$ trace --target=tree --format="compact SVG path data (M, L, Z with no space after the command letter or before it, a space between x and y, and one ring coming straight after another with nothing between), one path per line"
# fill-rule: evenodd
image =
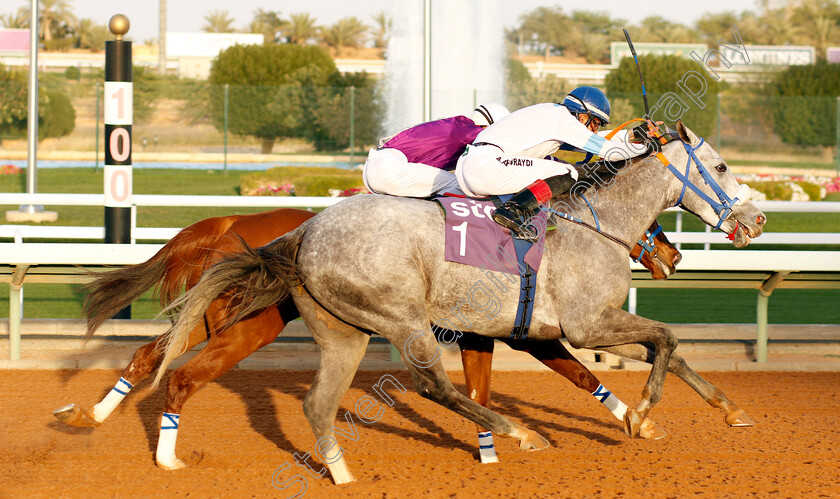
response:
M235 31L232 26L235 21L230 15L227 10L212 10L204 17L205 21L205 25L201 28L204 32L211 33L231 33Z
M254 17L249 26L250 33L262 33L264 36L264 43L276 43L288 25L289 22L280 18L280 11L270 11L261 9L257 9L254 13Z
M46 98L43 109L39 106L39 127L38 131L39 138L56 137L60 137L68 135L74 130L76 114L73 106L68 95L63 91L56 89L48 89L46 92Z
M24 71L17 69L7 69L4 65L0 64L0 143L2 143L3 136L8 134L21 122L25 123L28 111L28 79L27 75Z
M723 39L727 40L731 39L731 29L733 25L738 25L743 38L745 35L737 14L732 11L718 13L705 13L696 23L696 30L702 37L708 47L715 47L719 45L719 40Z
M30 23L27 14L22 10L18 10L16 13L0 14L0 24L3 28L10 29L27 29Z
M840 4L835 0L802 0L796 4L791 16L791 22L801 26L809 26L808 30L803 30L799 43L806 45L813 45L819 58L825 57L827 47L840 44Z
M320 35L324 44L335 50L336 57L340 56L341 53L344 48L357 48L364 43L365 36L369 28L365 25L357 17L348 17L339 20L334 24L328 27L321 28Z
M312 17L307 13L290 14L290 21L285 26L283 33L289 43L299 44L304 45L318 34L318 28L316 25L316 19Z
M680 43L691 43L696 42L698 35L694 30L682 24L670 21L657 15L647 17L641 21L638 34L634 34L634 38L641 42ZM728 27L732 27L731 23Z
M717 118L717 98L719 87L717 81L706 75L694 61L677 56L657 56L649 54L638 57L643 73L650 106L655 107L664 94L671 92L683 102L685 111L681 115L682 121L699 135L708 137L716 130ZM635 117L643 117L644 110L638 73L633 59L625 56L617 67L608 74L605 82L609 99L621 98L628 99L633 106ZM689 71L696 71L706 84L705 93L699 98L703 106L703 110L677 85ZM652 111L654 119L667 121L664 110ZM688 87L696 92L702 83L692 80L687 83ZM673 108L672 115L678 110Z
M390 37L390 34L393 28L393 19L383 10L372 16L376 26L372 33L374 45L375 48L386 48Z
M304 112L312 98L312 87L323 86L330 75L336 71L334 62L323 48L291 44L277 45L265 45L233 46L221 52L212 65L209 80L211 86L210 99L210 112L213 123L220 131L224 126L224 86L229 84L228 129L236 134L253 136L262 140L262 153L270 153L277 138L286 137L304 137L311 131L311 120Z
M609 12L574 11L571 16L566 15L560 7L540 7L520 18L521 26L507 33L513 43L527 42L533 50L537 48L547 55L559 52L568 57L582 57L592 63L605 62L609 55L609 42L622 39L620 27L626 24L625 20L610 17Z
M506 107L513 111L528 106L545 102L560 102L573 87L567 80L550 75L539 78L532 77L522 62L516 59L508 59L506 69Z
M806 66L790 66L785 70L776 74L772 82L768 85L767 92L772 98L771 103L776 132L784 142L793 144L831 146L836 144L836 130L837 96L840 96L840 64L830 64L822 61L814 65Z
M68 0L40 0L39 7L39 40L46 42L58 37L63 27L71 26L76 24L76 19L71 6ZM22 15L28 17L30 9L28 1L26 6L20 8L18 15ZM26 27L30 26L27 18Z
M166 78L155 71L145 66L134 65L132 69L133 89L133 117L135 123L139 123L145 120L151 116L154 110L156 102L160 97L163 92L162 84Z
M355 147L365 144L369 145L374 144L381 135L381 124L383 120L385 107L377 88L376 81L365 73L342 74L334 73L329 79L325 87L318 89L318 99L311 112L315 124L310 137L318 150L342 150L350 146L351 116L353 125Z
M75 111L66 92L63 87L64 83L58 75L43 74L39 79L39 101L38 106L39 138L65 136L73 131L75 122ZM28 75L22 70L8 70L0 63L0 140L4 136L20 137L26 135L28 124Z
M96 51L100 51L104 50L105 42L110 39L111 34L109 30L105 25L95 23L92 19L84 18L79 20L75 31L77 38L76 47Z
M545 52L565 49L565 39L572 30L571 20L565 14L560 7L538 7L534 11L520 16L520 27L508 32L514 43L520 39L541 44L545 47Z

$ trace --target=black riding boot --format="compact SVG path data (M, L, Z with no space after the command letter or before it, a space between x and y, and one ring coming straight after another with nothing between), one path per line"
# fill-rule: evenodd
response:
M576 181L569 175L557 175L544 180L538 180L516 194L494 211L492 217L495 222L509 229L519 238L534 242L540 237L534 226L529 224L529 220L538 213L541 204L548 202L552 197L569 191Z

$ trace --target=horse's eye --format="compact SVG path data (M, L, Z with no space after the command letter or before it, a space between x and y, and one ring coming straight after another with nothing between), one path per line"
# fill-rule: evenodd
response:
M722 164L716 166L716 170L721 173L726 172L727 168L726 165Z

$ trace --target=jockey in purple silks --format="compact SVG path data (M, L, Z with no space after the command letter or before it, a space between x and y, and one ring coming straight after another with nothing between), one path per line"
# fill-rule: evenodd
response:
M470 117L457 116L424 123L407 129L380 141L379 148L371 150L364 167L363 178L366 187L371 192L398 196L424 198L443 192L461 193L453 171L457 161L467 147L484 128L510 113L506 107L496 103L487 103L477 107Z

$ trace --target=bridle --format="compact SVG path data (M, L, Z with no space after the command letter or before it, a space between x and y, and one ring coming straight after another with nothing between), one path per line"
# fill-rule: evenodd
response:
M634 262L639 263L645 253L649 253L651 258L656 258L659 249L656 245L655 239L657 235L661 233L663 229L662 226L657 224L657 228L651 232L648 228L645 232L634 248L638 247L640 250L638 254L634 256L633 251L630 252L630 257Z
M673 206L680 206L687 189L691 190L712 207L719 219L714 229L719 229L723 222L731 217L733 209L749 201L751 193L750 188L746 185L742 185L731 199L714 179L696 155L696 151L705 143L701 137L699 143L694 147L680 138L681 142L686 151L688 157L684 174L679 172L661 152L657 152L655 156L683 185L678 199ZM588 206L595 221L594 227L579 218L545 206L541 208L553 216L584 226L598 233L631 251L630 245L616 237L601 230L599 220L593 205L586 197L580 194L580 196ZM717 196L719 201L713 199L688 178L693 160L697 169L704 181ZM617 131L636 121L646 121L648 126L648 132L653 140L659 140L663 145L668 141L650 120L635 119L627 122L612 131L608 138ZM661 231L661 226L651 234L647 231L639 243L645 252L650 253L652 257L656 255L656 249L653 238ZM740 224L736 223L736 227L728 236L732 239Z
M748 202L751 196L751 190L746 184L740 185L733 198L730 198L714 179L707 169L697 157L695 152L705 143L701 137L699 143L694 147L680 138L681 142L688 156L686 164L685 173L681 174L664 155L661 151L654 155L684 184L678 199L672 207L681 205L687 188L692 190L714 210L719 219L714 228L719 230L724 221L730 218L734 208ZM616 128L607 135L608 141L619 130L635 122L643 122L647 125L649 137L653 140L657 140L663 145L668 142L667 138L663 135L658 127L648 119L637 118L629 121ZM718 197L719 202L710 197L688 178L692 160L696 165L697 169L704 181ZM740 223L736 223L736 227L729 235L731 240Z
M714 228L719 229L723 222L731 217L733 209L749 201L751 194L750 188L746 185L741 185L735 194L734 198L730 198L714 179L694 152L704 144L704 139L700 137L700 142L693 147L681 140L682 144L686 151L688 157L684 174L680 173L664 156L661 152L656 153L657 158L684 184L679 197L674 206L680 206L686 191L690 189L712 207L719 219ZM688 178L692 160L696 165L697 169L704 181L718 197L719 202L710 197Z

